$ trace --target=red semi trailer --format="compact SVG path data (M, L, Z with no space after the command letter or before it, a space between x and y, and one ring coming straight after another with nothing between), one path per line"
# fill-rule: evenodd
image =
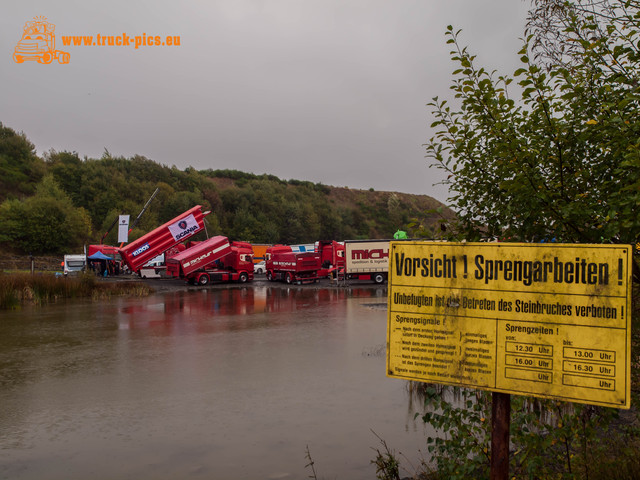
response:
M290 246L281 245L277 245L267 249L265 256L266 258L265 262L267 279L271 281L280 280L284 280L287 284L296 283L298 284L317 281L319 277L318 273L321 268L321 257L319 253L315 252L304 252L306 253L293 252Z
M241 283L253 280L253 251L250 244L245 242L229 242L228 238L223 236L217 236L198 243L175 255L166 259L167 274L171 276L184 279L192 284L205 285L212 281L223 282L237 281Z
M202 212L202 206L198 205L178 216L161 226L123 247L119 249L122 259L133 272L138 272L142 266L143 266L155 257L165 252L171 248L203 230L204 230L204 217L211 212Z

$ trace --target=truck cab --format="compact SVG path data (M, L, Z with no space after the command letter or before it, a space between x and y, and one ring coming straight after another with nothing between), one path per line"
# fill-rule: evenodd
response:
M320 255L321 263L321 268L318 273L319 277L337 278L339 272L344 271L345 261L345 248L344 244L333 240L322 240L315 243L315 251Z

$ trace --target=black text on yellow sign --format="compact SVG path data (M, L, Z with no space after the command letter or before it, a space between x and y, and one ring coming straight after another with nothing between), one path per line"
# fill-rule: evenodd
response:
M597 245L392 242L390 252L387 368L389 376L429 382L484 388L489 390L626 408L630 405L630 319L632 250L630 246Z

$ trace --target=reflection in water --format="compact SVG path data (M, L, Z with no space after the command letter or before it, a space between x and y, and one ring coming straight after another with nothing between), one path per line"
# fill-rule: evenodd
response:
M375 468L370 462L379 443L372 430L417 465L424 439L423 425L413 421L413 412L408 410L405 382L385 377L386 299L381 289L320 289L259 286L220 289L197 289L138 299L121 299L108 303L74 303L5 314L0 325L0 478L48 479L123 478L150 479L307 478L305 451L308 445L319 477L343 479L375 479Z

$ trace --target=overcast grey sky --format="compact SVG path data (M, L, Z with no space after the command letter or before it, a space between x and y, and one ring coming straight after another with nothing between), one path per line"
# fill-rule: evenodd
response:
M49 149L75 151L82 157L100 158L105 148L113 155L142 155L167 166L241 170L340 186L431 195L444 202L448 191L432 185L441 179L441 172L428 166L423 145L431 135L429 127L433 119L426 104L435 96L448 97L453 66L444 34L447 24L463 30L462 41L477 55L480 65L509 74L516 70L528 3L521 0L200 0L99 1L79 0L4 0L0 17L0 123L25 133L41 154ZM69 64L15 63L12 57L26 21L42 15L55 25L57 48L70 54ZM63 46L62 36L98 36L122 37L123 33L132 39L129 46ZM180 46L140 46L136 50L134 37L143 36L180 36Z

